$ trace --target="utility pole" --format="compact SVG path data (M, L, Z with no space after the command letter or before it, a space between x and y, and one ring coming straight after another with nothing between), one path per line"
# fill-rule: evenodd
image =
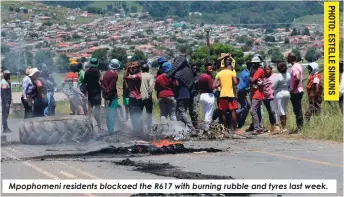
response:
M204 31L206 31L206 42L208 50L208 60L207 60L209 63L210 59L210 28L208 28Z

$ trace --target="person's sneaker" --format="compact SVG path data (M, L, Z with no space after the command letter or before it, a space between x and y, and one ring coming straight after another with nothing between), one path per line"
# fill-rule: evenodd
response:
M238 129L234 131L234 134L241 135L243 135L245 132L245 130Z
M12 132L9 128L5 128L4 130L3 128L3 133L11 133Z
M259 135L264 133L264 131L262 130L256 130L252 132L252 135Z

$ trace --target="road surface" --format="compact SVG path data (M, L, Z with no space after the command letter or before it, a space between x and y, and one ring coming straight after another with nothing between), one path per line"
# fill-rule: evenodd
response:
M231 176L236 179L336 179L338 186L338 193L331 195L343 196L343 144L308 140L295 140L263 138L256 139L248 139L217 141L195 141L185 142L185 147L210 147L223 149L225 152L209 154L183 154L137 157L130 158L131 160L139 162L169 163L185 173L190 172L198 172L203 174L212 175ZM1 170L2 179L170 179L173 177L163 176L158 176L153 173L146 173L135 171L133 167L116 165L112 162L123 160L126 156L119 158L113 158L108 156L96 157L81 157L37 160L25 159L31 157L45 155L69 153L77 153L100 149L111 144L115 146L123 146L130 145L130 141L108 143L110 142L96 141L85 144L84 143L49 146L31 146L18 143L18 120L9 120L9 124L14 133L6 134L10 143L2 145L1 152L2 161Z

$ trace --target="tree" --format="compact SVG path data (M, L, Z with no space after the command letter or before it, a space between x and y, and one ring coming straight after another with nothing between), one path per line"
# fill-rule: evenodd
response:
M273 28L269 28L265 30L266 35L267 34L275 32L274 31L274 29Z
M43 26L52 26L54 24L50 21L47 21L43 23Z
M236 49L231 46L232 45L219 43L215 43L210 46L210 56L208 53L208 47L204 46L199 47L194 50L193 51L191 55L191 60L196 66L200 67L204 65L205 63L210 62L214 62L220 57L221 53L228 53L232 54L232 55L235 60L237 65L242 65L244 62L244 54L242 50L240 50Z
M1 31L1 35L2 37L6 37L7 35L7 33L3 31Z
M246 46L251 47L253 46L253 41L251 40L247 40L249 41L246 41L245 45L246 43Z
M287 32L291 31L290 30L288 27L284 30Z
M305 35L310 36L310 32L308 28L306 27L304 30L303 35Z
M110 11L113 9L113 5L112 4L108 4L110 5L107 5L107 10Z
M285 44L290 44L290 40L286 37L284 43Z
M133 5L130 7L131 13L137 13L138 11L138 10L137 6Z
M298 35L298 33L296 29L297 28L293 28L292 32L291 32L290 36L294 36Z
M95 50L92 54L92 58L97 58L99 63L99 69L101 70L105 70L107 69L108 61L107 53L107 49L103 48L102 48Z
M59 71L60 72L64 72L68 71L69 67L69 58L65 55L67 54L61 54L57 57L56 61L56 65Z
M276 63L283 61L284 57L280 50L278 48L274 48L276 49L273 49L271 57L271 62Z
M10 49L7 45L3 44L1 46L1 54L4 54L10 52Z
M23 9L23 13L27 14L28 13L28 9L24 8L26 9Z
M14 8L13 7L9 7L9 11L12 12L14 11Z
M48 68L52 70L53 68L54 60L53 62L53 57L54 55L49 51L38 51L35 56L35 62L37 66L39 66L43 63L45 63L48 67Z
M317 52L315 48L309 48L306 53L305 55L305 59L309 62L314 62L318 60L318 57Z
M19 8L15 8L15 12L19 13L20 11L20 9Z
M131 61L146 61L148 59L142 51L138 50L137 49L131 59Z
M266 42L275 42L275 37L273 36L266 36L265 39Z
M112 51L110 52L109 57L111 59L116 59L120 61L123 66L126 65L128 60L127 59L127 55L128 57L126 50L126 49L118 47L114 47Z
M3 65L7 68L12 72L15 73L19 71L19 72L23 73L27 67L33 63L33 56L31 52L25 51L23 51L19 52L15 51L13 52L9 52L4 55L4 58Z
M300 51L296 48L294 50L293 48L291 52L295 54L296 58L296 61L301 61L302 59Z

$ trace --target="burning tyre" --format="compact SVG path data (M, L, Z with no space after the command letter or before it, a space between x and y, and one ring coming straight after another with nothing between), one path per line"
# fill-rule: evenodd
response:
M80 142L85 141L89 139L93 136L93 128L92 119L87 116L65 116L61 117L43 117L27 119L24 119L21 125L19 130L19 134L20 142L24 144L37 145L41 145L58 144L70 142Z

